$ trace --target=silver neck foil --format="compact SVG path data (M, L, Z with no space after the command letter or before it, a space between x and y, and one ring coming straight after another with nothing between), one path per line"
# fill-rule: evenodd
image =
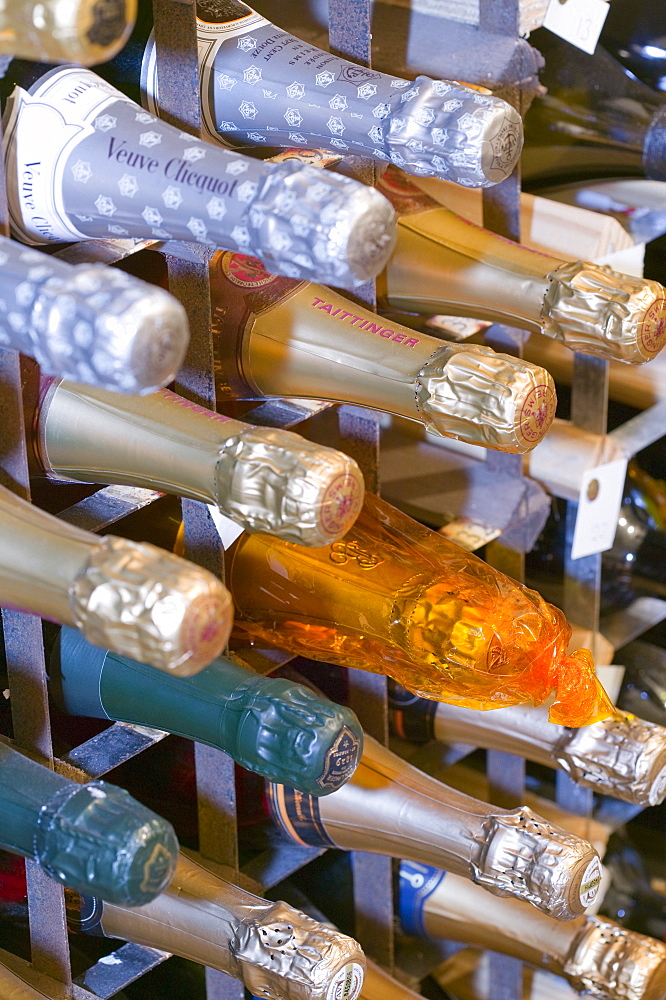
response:
M544 437L551 425L555 415L556 395L553 380L545 369L477 345L456 345L439 350L418 373L416 395L417 407L427 428L457 439L508 452L523 453L530 450Z
M264 532L304 545L326 545L345 533L355 520L363 503L364 481L356 462L341 452L311 442L291 432L273 428L259 428L222 416L166 390L144 396L129 398L67 382L52 383L43 394L37 424L36 449L40 465L51 479L129 485L165 491L216 505L247 530Z
M589 843L547 822L525 807L510 812L472 798L419 771L366 735L361 763L347 785L317 802L318 812L326 834L335 845L348 850L363 850L407 859L442 868L483 885L489 892L525 899L544 912L563 920L574 919L593 901L599 882L599 857Z
M535 762L566 771L577 784L625 801L645 806L658 805L666 796L666 728L659 726L618 710L614 717L579 729L568 729L548 722L548 709L525 704L484 712L438 703L434 720L435 738L445 742L460 742L522 755Z
M225 442L217 463L215 488L216 502L232 518L250 530L274 534L286 540L309 546L323 546L336 540L352 526L361 509L364 496L364 481L357 463L343 453L308 441L291 432L275 429L249 427Z
M640 364L653 358L666 344L666 293L659 283L618 273L607 266L578 262L563 264L549 275L551 282L545 295L542 312L543 333L563 342L570 350L632 364Z
M150 392L171 381L182 363L189 339L189 329L185 310L177 300L166 291L116 269L100 264L74 266L4 238L0 238L0 296L5 304L0 317L0 345L14 348L37 360L43 372L92 384L111 390L130 394Z
M269 902L225 881L208 871L193 858L181 854L172 883L162 895L147 905L130 909L104 904L102 915L102 930L108 936L117 937L169 951L227 973L242 981L250 992L267 1000L331 1000L338 997L356 1000L361 990L365 965L365 956L355 940L316 921L283 902Z
M662 1000L666 993L666 945L652 938L641 935L621 927L612 922L589 916L574 940L563 964L563 973L576 990L602 1000Z
M223 584L208 571L147 543L138 543L112 536L100 539L91 535L95 541L86 560L70 584L68 597L72 624L76 625L90 642L178 676L190 676L207 666L223 649L229 636L233 614L231 598Z

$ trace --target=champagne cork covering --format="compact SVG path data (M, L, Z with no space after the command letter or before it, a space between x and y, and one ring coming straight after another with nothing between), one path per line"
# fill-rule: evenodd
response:
M74 62L91 65L109 60L121 49L130 35L136 15L136 0L46 0L46 2L11 2L4 4L0 13L0 52L20 58L51 63Z
M596 897L600 882L601 868L598 856L589 843L558 827L553 826L526 807L520 808L504 815L489 815L487 822L487 848L483 854L474 880L491 892L501 895L510 895L525 899L544 912L560 920L570 920L581 915Z
M666 291L658 282L617 273L606 266L579 262L565 263L549 275L551 282L545 296L541 319L544 333L563 342L570 350L632 364L643 364L660 352L666 342Z
M225 587L208 571L147 543L138 543L107 535L95 547L69 589L69 601L74 623L91 642L178 676L189 676L201 670L221 652L229 636L233 613L231 598Z
M666 796L666 728L638 718L628 713L617 711L614 717L568 733L565 744L557 755L574 781L600 793L645 806L659 805Z
M443 348L432 357L417 376L417 405L425 426L442 434L472 443L508 452L523 453L534 447L546 434L554 419L556 403L555 387L551 377L543 368L477 345L456 345Z
M357 463L339 451L312 443L291 432L261 427L247 429L225 442L216 469L216 495L219 506L231 517L250 530L269 533L290 541L309 546L322 546L334 541L350 528L360 512L364 496L364 481Z
M174 874L178 851L178 843L171 825L135 800L124 790L101 780L82 786L69 782L45 802L40 812L34 843L34 858L55 880L83 893L95 894L108 901L133 906L148 903L165 889Z
M587 992L601 1000L662 1000L666 992L666 946L657 940L623 928L612 922L590 916L570 948L563 971L573 988L581 992Z
M189 338L187 317L181 304L166 291L113 268L99 264L71 266L47 255L3 239L0 243L0 294L7 305L0 319L0 344L16 348L37 360L43 372L129 394L151 392L172 380L183 361Z

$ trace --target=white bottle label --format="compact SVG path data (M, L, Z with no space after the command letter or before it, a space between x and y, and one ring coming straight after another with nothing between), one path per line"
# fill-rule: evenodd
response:
M582 881L580 889L580 900L582 905L586 908L590 906L596 898L600 887L602 871L600 862L598 857L595 857L586 868Z
M355 1000L359 995L363 984L364 976L363 969L358 963L349 963L336 974L329 987L327 994L327 1000Z

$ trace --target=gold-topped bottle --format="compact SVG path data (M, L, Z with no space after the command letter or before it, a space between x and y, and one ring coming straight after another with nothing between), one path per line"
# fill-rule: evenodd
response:
M238 634L270 643L308 657L387 674L423 697L478 708L494 708L532 700L542 704L554 690L557 698L548 711L551 721L576 727L613 715L613 707L595 675L588 650L566 655L572 630L561 612L459 546L418 523L371 494L366 494L365 504L355 524L342 540L311 551L267 536L242 534L228 556L228 584L235 600Z
M658 282L620 274L605 266L578 261L568 261L527 248L474 225L433 200L393 167L389 167L377 185L399 212L397 245L378 283L380 301L394 309L419 314L446 314L476 317L504 323L549 336L574 351L633 364L641 364L652 359L666 344L666 291Z
M460 440L508 452L523 453L534 447L546 434L554 417L556 399L554 385L547 370L477 345L442 344L438 339L385 320L326 287L269 275L258 259L239 254L219 253L211 260L211 293L215 339L218 398L305 397L360 404L422 422L429 430Z
M52 63L74 62L89 66L112 59L129 38L136 18L138 0L38 0L4 0L0 12L0 53L34 61Z

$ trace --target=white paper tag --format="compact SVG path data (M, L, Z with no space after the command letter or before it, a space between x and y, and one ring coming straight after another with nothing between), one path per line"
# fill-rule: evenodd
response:
M500 536L501 528L495 528L484 523L468 517L461 516L448 523L439 529L439 533L461 546L469 551L474 551Z
M245 529L237 523L222 513L217 506L209 504L208 507L224 548L228 549L243 532Z
M627 467L627 458L621 458L612 462L587 470L583 476L578 504L578 509L572 547L572 558L576 559L604 551L612 547L617 527Z
M604 0L549 0L543 25L555 34L577 47L590 54L594 53L601 31L609 10L609 4Z

